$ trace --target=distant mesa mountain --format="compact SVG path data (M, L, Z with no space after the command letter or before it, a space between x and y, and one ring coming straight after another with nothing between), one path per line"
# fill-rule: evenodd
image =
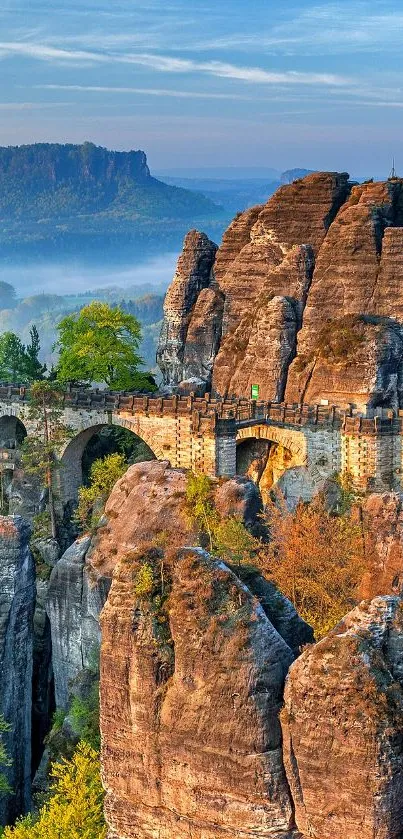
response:
M212 235L223 209L204 195L164 183L152 177L143 151L114 152L87 142L82 145L36 144L16 147L0 148L0 250L10 256L21 256L24 252L97 251L100 247L117 253L120 249L142 247L149 252L178 246L187 227L199 220L210 226Z
M281 185L290 184L300 179L305 177L310 174L312 174L317 170L310 170L302 168L293 168L283 172L281 176Z

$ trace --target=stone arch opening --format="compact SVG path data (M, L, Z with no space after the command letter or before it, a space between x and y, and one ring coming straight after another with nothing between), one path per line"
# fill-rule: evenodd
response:
M156 454L144 439L129 428L124 428L109 424L98 424L85 429L74 436L67 444L61 457L61 495L64 503L77 501L79 487L88 479L91 463L98 458L119 450L118 445L111 443L112 431L116 432L116 440L120 431L130 435L137 444L137 453L134 447L132 454L128 453L127 459L129 464L143 460L157 459Z
M259 487L262 497L263 503L267 503L271 488L276 485L286 471L297 465L295 454L288 448L279 442L268 439L261 439L251 436L237 441L236 462L237 466L236 470L238 474L246 476L253 480Z
M23 482L27 487L26 496L30 495L31 478L27 476L22 476L20 461L19 450L24 439L27 435L27 430L19 418L13 415L5 415L0 417L0 514L5 515L19 513L22 504L21 499L22 494L17 491ZM15 480L17 475L20 480Z
M0 449L13 450L18 449L24 439L27 435L27 431L22 421L17 417L13 415L5 415L0 417Z

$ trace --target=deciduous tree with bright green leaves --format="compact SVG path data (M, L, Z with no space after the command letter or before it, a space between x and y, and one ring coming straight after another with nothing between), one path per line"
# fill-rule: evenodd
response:
M115 453L102 458L95 460L90 469L90 481L89 486L80 488L78 505L76 513L76 518L82 530L90 529L95 526L103 512L104 506L115 484L125 472L127 468L127 462L122 454Z
M103 302L93 302L79 312L67 316L58 325L59 338L56 345L60 352L57 374L59 380L63 382L70 381L76 383L104 383L110 388L116 390L155 390L152 379L149 375L138 371L143 362L138 352L141 339L141 328L136 318L118 308L113 308Z
M52 769L52 782L49 801L41 808L38 817L29 816L21 820L13 827L5 827L4 839L106 839L106 830L103 814L103 802L104 794L101 783L99 754L87 742L80 742L70 760L63 759L54 763Z

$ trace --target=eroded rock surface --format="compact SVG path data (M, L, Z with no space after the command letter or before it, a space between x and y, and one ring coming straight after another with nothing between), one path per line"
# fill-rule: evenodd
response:
M31 725L33 646L33 618L35 599L35 571L33 559L29 549L30 527L20 516L0 517L0 712L12 729L4 734L4 742L11 761L11 767L2 767L13 790L13 794L0 796L0 824L12 821L18 814L28 812L31 802Z
M99 614L105 602L109 587L109 582L100 577L96 584L90 579L86 559L91 542L88 536L79 539L65 552L52 571L48 588L46 608L50 620L52 643L52 657L56 707L67 710L70 694L70 684L81 671L89 666L96 655L100 645Z
M107 796L105 809L111 837L122 839L151 839L157 831L161 839L214 839L230 834L235 839L268 835L274 839L293 836L293 811L283 767L279 718L285 673L302 645L312 640L312 631L298 616L289 602L255 572L245 579L195 545L198 536L189 517L186 499L187 474L156 461L132 466L115 487L106 506L106 520L87 554L87 572L94 582L98 575L112 577L112 586L102 613L101 686L102 769ZM218 515L236 517L252 527L262 506L257 488L246 477L215 484L214 500Z
M156 562L149 552L130 555L116 567L111 591L102 614L101 693L103 745L102 762L106 797L105 810L112 837L146 839L158 833L160 839L200 837L208 839L231 835L234 839L263 836L286 837L293 835L293 809L283 767L279 715L285 676L294 656L255 596L224 564L216 561L200 549L189 549L176 556L171 573L165 568L169 596L160 615L155 613L156 599L136 598L134 582L142 564ZM157 584L155 596L162 596Z
M206 349L212 340L214 350L216 332L220 330L219 318L216 314L219 308L217 300L215 309L207 324L199 322L199 333L194 325L190 333L187 354L188 369L184 361L184 355L188 331L193 308L197 302L200 292L208 288L212 278L212 268L217 247L206 235L193 230L186 236L182 253L179 259L176 274L166 296L164 304L164 318L157 358L164 378L164 384L169 386L176 385L182 380L192 377L198 364L203 368L206 354ZM212 301L207 298L203 305L199 302L198 310L206 316L206 307L211 309ZM200 346L202 358L198 361L196 348Z
M315 173L279 189L264 206L255 207L237 216L224 235L222 243L210 265L209 281L191 284L192 290L184 304L179 290L190 286L180 265L194 264L200 241L193 232L179 261L178 272L167 295L167 304L181 326L180 365L169 350L168 319L162 332L159 352L165 381L175 386L185 379L187 390L211 388L216 395L250 397L252 383L260 386L259 396L262 400L317 404L325 401L345 408L349 403L365 413L366 407L402 407L403 353L403 185L402 179L351 186L347 174ZM326 357L317 347L321 331L338 340L347 320L356 317L355 331L362 333L361 349L345 347L339 358Z
M402 502L398 493L391 493L372 494L367 497L357 511L358 516L365 522L367 571L364 575L361 587L361 596L365 598L371 598L377 595L386 594L403 594L403 517Z
M331 321L317 334L308 355L300 354L290 369L286 393L287 401L301 403L319 404L323 401L347 407L351 404L365 413L367 407L372 408L388 406L397 410L402 402L403 392L403 333L399 325L392 321L353 315Z
M355 609L322 641L303 652L290 669L285 690L285 707L282 716L286 770L295 807L297 826L303 835L329 839L389 839L400 837L403 827L403 743L401 733L403 713L403 605L400 597L378 597L370 603L365 601Z

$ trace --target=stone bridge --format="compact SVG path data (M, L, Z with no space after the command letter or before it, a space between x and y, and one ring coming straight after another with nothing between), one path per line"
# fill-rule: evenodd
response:
M157 459L169 460L172 466L205 473L211 476L234 476L237 472L237 446L248 441L265 440L289 452L289 493L308 499L335 472L349 472L358 488L365 490L401 489L403 416L396 416L390 411L378 409L373 416L364 417L329 406L292 405L242 400L214 399L209 397L144 395L78 388L66 390L63 396L62 420L72 431L72 437L59 455L64 467L61 471L63 501L75 499L82 480L81 460L85 447L92 436L106 426L119 426L130 430L147 444ZM29 392L25 387L3 386L0 390L0 470L13 468L19 438L36 432L35 424L29 419Z

